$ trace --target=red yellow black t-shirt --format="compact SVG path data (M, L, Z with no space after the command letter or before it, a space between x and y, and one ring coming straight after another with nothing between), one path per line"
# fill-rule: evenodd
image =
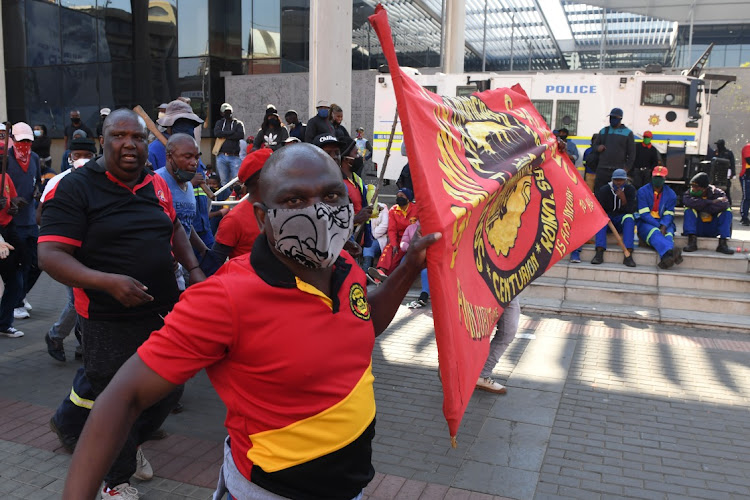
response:
M171 383L182 384L204 367L227 410L226 426L231 440L232 456L240 472L249 480L274 493L291 498L354 498L375 474L371 464L371 441L374 434L375 406L371 365L374 331L366 296L365 275L345 251L334 265L330 297L298 279L273 254L264 235L258 237L250 255L232 259L208 280L190 287L166 319L164 327L139 348L138 355L153 370Z

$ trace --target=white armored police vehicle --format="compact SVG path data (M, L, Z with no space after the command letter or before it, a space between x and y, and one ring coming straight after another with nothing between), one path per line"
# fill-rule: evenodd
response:
M412 68L401 68L426 89L439 95L459 96L489 89L509 87L519 83L552 130L566 128L581 157L590 144L592 135L608 125L608 113L613 108L621 108L624 112L623 123L632 130L638 143L646 130L653 133L652 142L661 154L663 163L670 171L667 180L680 195L694 173L701 169L707 171L718 185L726 183L726 167L715 162L700 163L709 150L710 97L736 78L732 76L699 74L709 53L710 47L696 65L680 74L664 74L658 66L641 71L600 73L594 72L512 73L422 74ZM392 83L388 72L376 75L373 139L373 162L382 165L396 107ZM399 121L385 175L385 179L397 179L407 160L401 153L402 133ZM576 165L583 172L580 158Z

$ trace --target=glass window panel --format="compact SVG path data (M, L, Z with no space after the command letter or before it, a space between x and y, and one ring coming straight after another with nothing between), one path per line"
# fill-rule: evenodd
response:
M36 1L26 1L26 29L28 34L34 34L28 38L26 46L27 52L27 62L29 66L43 66L60 64L61 60L59 8L56 4Z
M202 56L208 54L208 4L207 0L179 0L178 9L178 53L179 57L187 57Z
M26 69L20 68L16 69L9 69L5 71L6 84L7 110L7 120L13 123L20 121L26 121L25 96L25 90L24 86L27 82ZM38 104L43 101L36 100Z
M163 0L150 0L148 6L148 27L151 56L155 58L164 59L177 56L177 7L176 0L167 1Z
M27 108L23 118L30 124L44 124L47 128L51 138L62 138L64 134L64 129L68 122L68 112L64 109L61 84L63 68L59 66L54 67L28 68L23 79L24 91L25 101Z
M98 27L96 1L78 1L64 0L61 10L62 56L62 63L80 63L97 62L97 33Z
M577 129L579 106L579 101L571 101L561 100L557 102L557 107L555 125L555 129L567 128L570 136L577 136Z
M534 106L544 119L547 125L552 122L553 100L532 100L532 103Z
M688 85L675 82L643 82L641 100L641 105L652 106L674 107L687 109L688 105L689 89Z
M54 81L55 86L62 80L62 92L63 102L80 111L82 121L91 128L95 129L99 116L99 107L97 79L97 65L92 63L87 65L70 65L62 66L62 78ZM70 109L64 109L63 113L64 125L68 124L68 116Z
M178 95L190 98L193 110L201 119L206 119L210 83L209 66L210 59L206 57L200 58L183 58L179 59L178 68Z
M248 59L251 57L252 35L252 8L254 1L252 0L241 0L241 37L242 59Z
M266 0L262 2L257 1L253 2L252 29L252 54L253 58L276 58L280 57L281 46L280 21L280 0Z
M119 61L115 63L99 63L98 68L99 102L99 107L108 107L112 109L123 107L133 108L135 104L134 87L134 75L132 63L127 61Z
M25 14L24 3L20 2L2 2L2 34L4 42L4 54L5 64L7 68L16 67L26 67L26 51L21 48L26 46L25 26L26 18Z
M309 14L310 4L309 0L281 0L281 53L282 57L281 72L307 72L309 67ZM370 36L375 45L379 45L374 33Z
M732 45L727 47L726 52L725 67L736 67L740 66L741 62L740 58L741 52L740 45Z
M133 18L130 2L125 0L106 0L104 10L104 20L99 22L99 61L105 61L134 58L133 37Z

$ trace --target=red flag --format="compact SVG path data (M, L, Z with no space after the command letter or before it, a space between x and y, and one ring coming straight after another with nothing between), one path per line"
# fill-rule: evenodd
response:
M390 71L407 148L423 234L440 231L444 237L428 250L428 272L444 396L443 409L454 446L458 428L488 354L489 338L503 309L517 294L569 252L578 248L608 222L607 217L569 159L558 154L556 140L520 86L487 91L463 97L444 97L430 93L400 71L385 10L380 5L369 19L380 41Z

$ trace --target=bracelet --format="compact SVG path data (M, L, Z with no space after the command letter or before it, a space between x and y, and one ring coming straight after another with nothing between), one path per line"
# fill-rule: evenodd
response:
M200 268L200 265L197 265L192 268L188 270L189 273L195 270Z

